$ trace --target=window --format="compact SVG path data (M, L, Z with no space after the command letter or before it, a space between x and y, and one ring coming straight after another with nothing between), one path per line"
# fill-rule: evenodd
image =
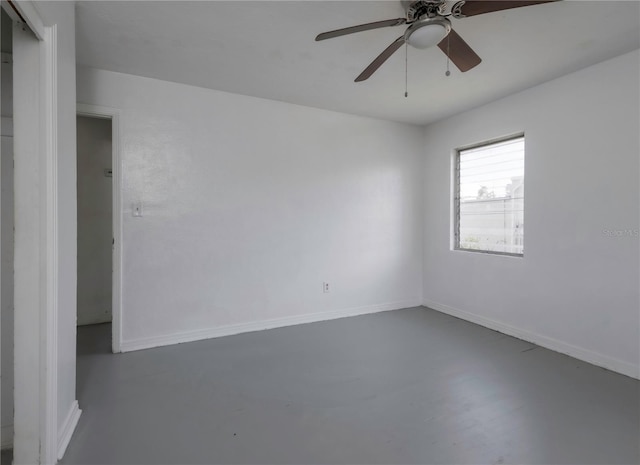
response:
M497 142L493 142L458 150L456 155L455 182L455 249L490 253L522 256L524 252L524 160L525 150L524 135Z

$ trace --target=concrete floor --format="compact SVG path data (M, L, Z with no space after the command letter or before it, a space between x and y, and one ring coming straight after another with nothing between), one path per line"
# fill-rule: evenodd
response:
M79 328L77 393L83 413L62 464L210 464L214 463L295 464L461 464L534 463L539 464L636 463L640 462L640 382L426 308L414 308L233 336L124 354L110 355L110 324Z

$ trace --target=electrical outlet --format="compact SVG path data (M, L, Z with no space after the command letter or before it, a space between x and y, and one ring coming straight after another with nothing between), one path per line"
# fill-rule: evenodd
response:
M329 293L330 291L330 286L328 282L323 282L323 293Z

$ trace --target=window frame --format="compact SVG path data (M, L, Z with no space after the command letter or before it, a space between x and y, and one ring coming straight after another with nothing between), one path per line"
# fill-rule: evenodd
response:
M522 139L525 146L524 162L526 165L526 140L524 131L509 135L455 148L453 152L452 169L453 194L452 219L453 232L452 237L452 251L470 252L481 254L502 256L520 258L524 258L524 244L522 253L493 251L478 249L470 249L460 247L460 207L461 203L460 166L461 152L474 149L490 146L496 144ZM523 197L523 209L525 201Z

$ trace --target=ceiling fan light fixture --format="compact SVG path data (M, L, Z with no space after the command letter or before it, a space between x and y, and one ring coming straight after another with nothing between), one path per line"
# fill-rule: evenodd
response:
M405 40L412 46L419 49L425 49L436 45L447 36L451 29L450 22L444 18L427 18L429 19L420 20L412 24L407 30L405 36Z

